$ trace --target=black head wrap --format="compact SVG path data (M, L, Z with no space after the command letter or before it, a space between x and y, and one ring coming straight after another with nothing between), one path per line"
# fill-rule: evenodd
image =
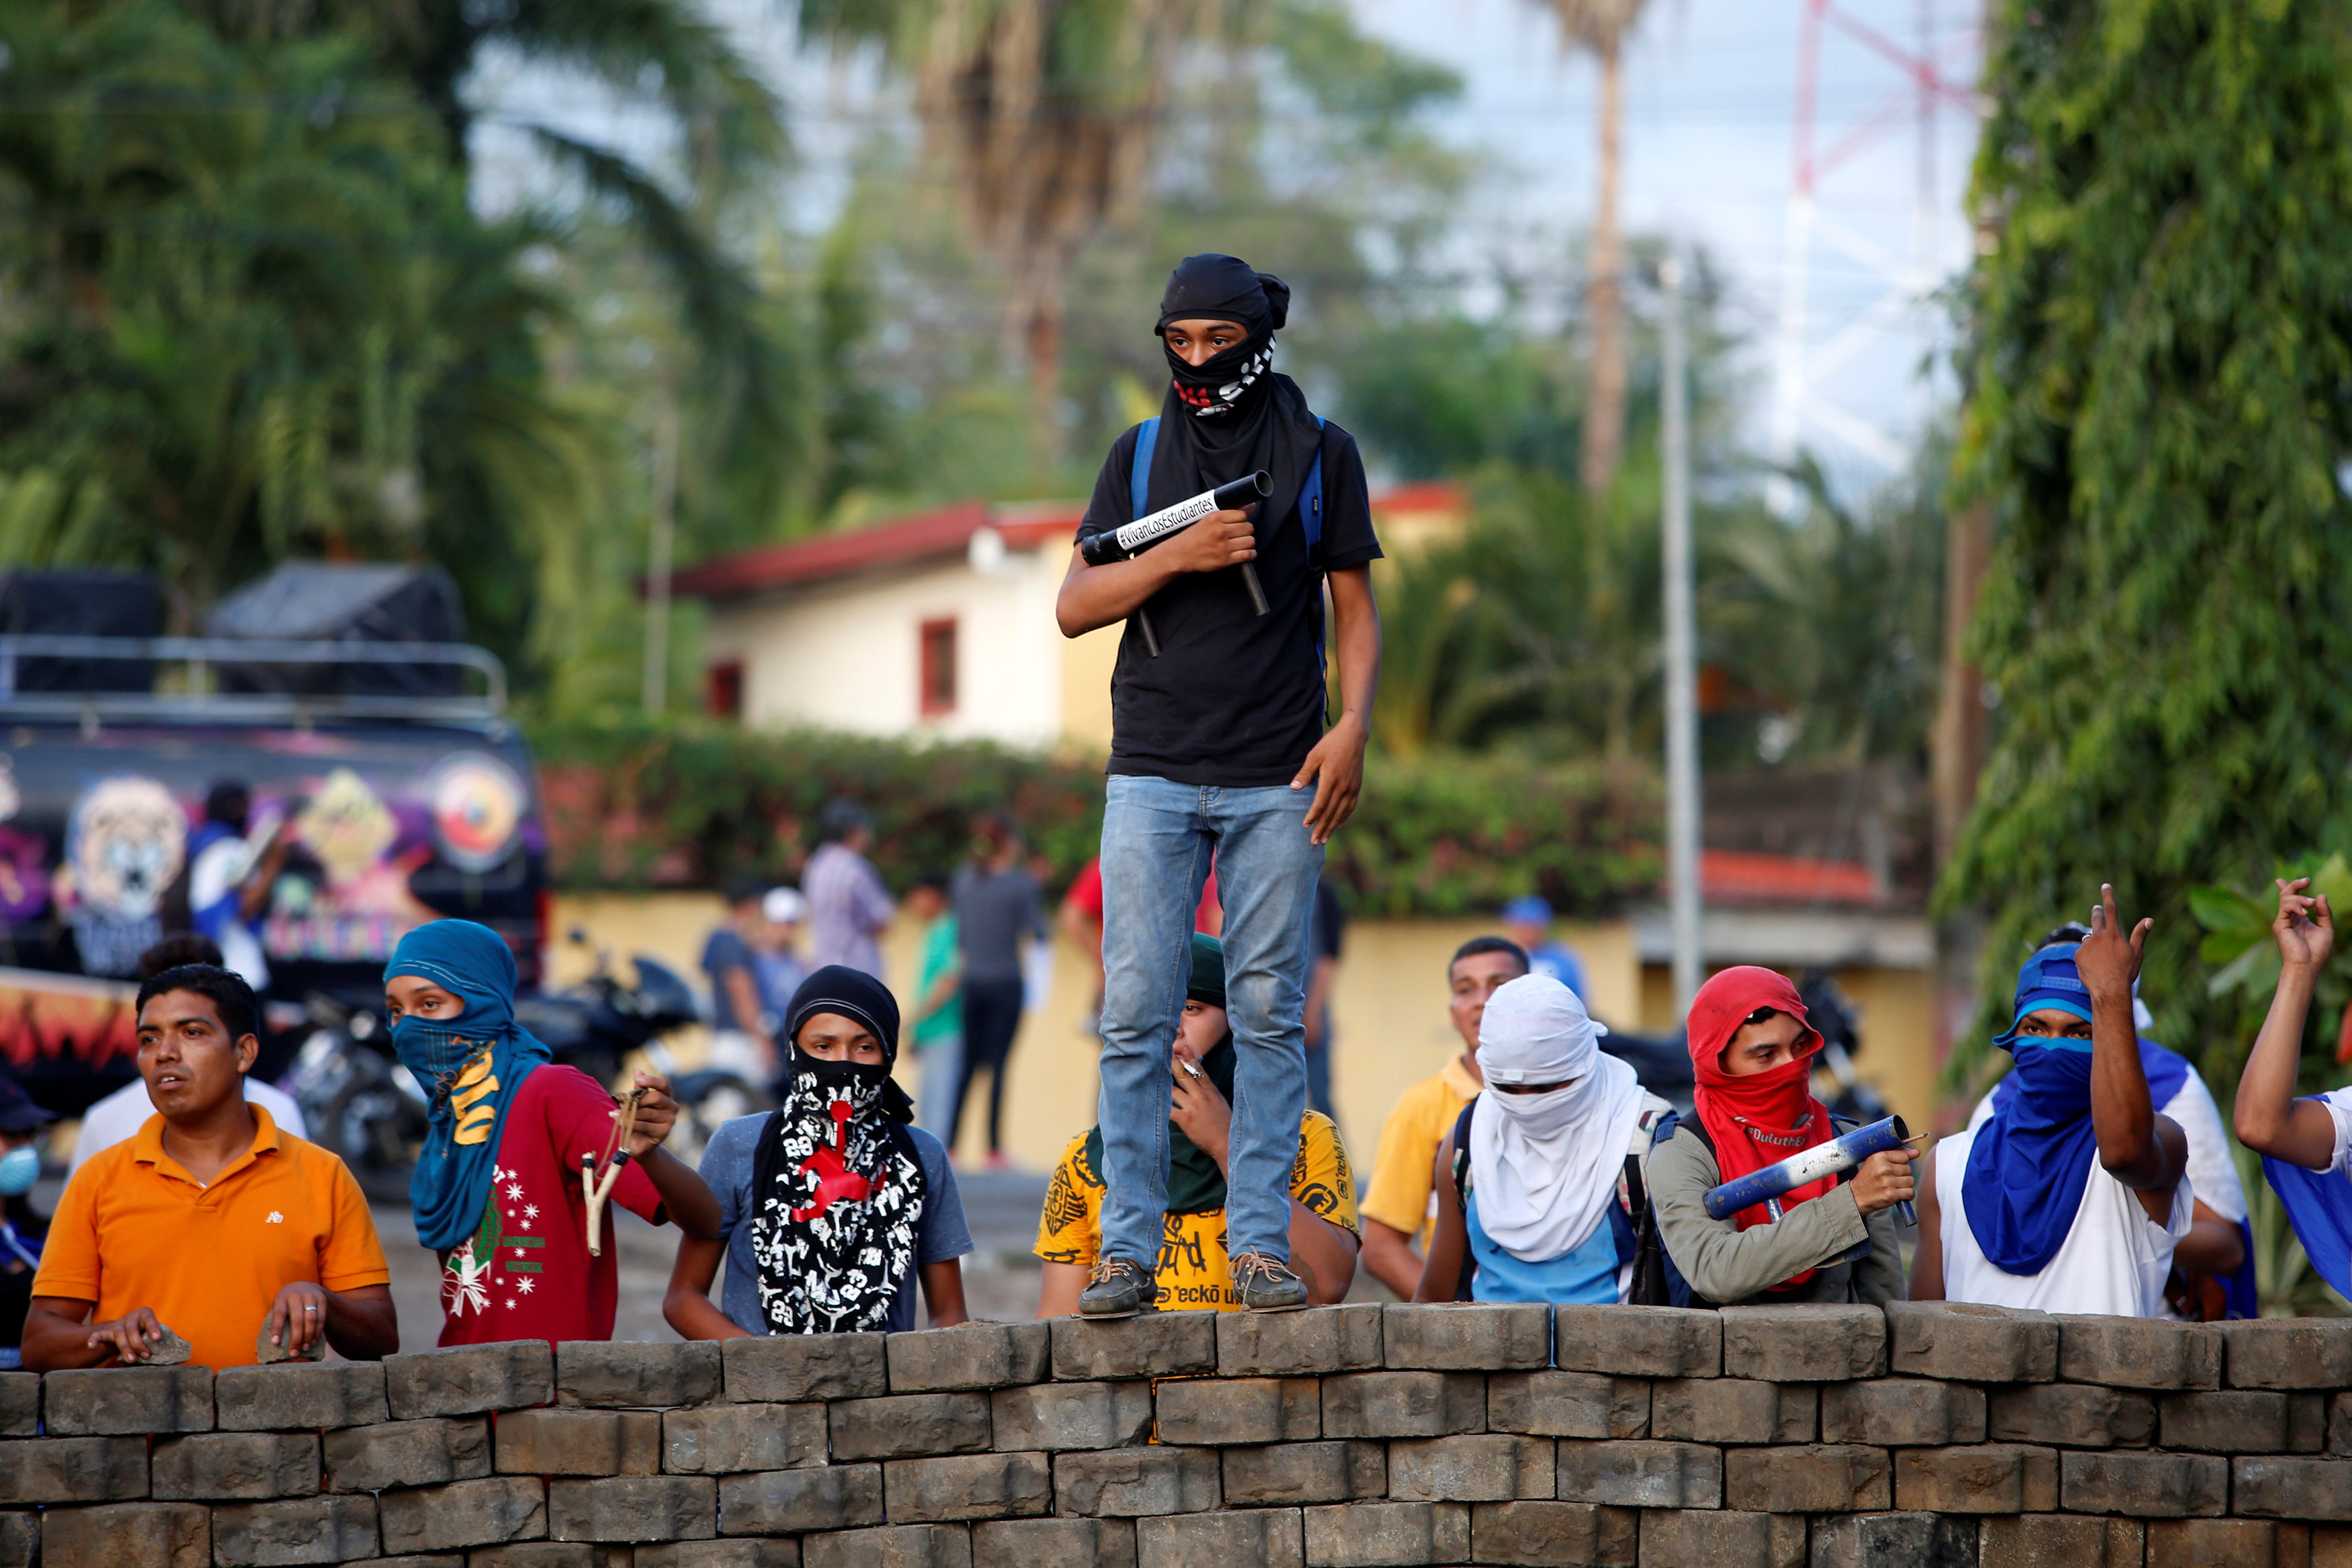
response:
M1226 1177L1213 1157L1171 1125L1171 1149L1165 1205L1169 1213L1209 1213L1222 1210L1226 1205ZM1226 1004L1224 964L1220 939L1197 933L1192 937L1191 964L1186 998L1223 1009ZM1235 1051L1230 1029L1201 1060L1202 1070L1230 1104L1234 1095ZM1098 1173L1106 1168L1099 1124L1089 1132L1083 1155L1090 1168Z
M861 971L837 965L817 969L796 990L787 1009L789 1062L784 1103L768 1118L758 1141L751 1186L752 1248L763 1316L771 1334L886 1330L897 1295L915 1268L917 1239L927 1195L924 1169L904 1124L912 1119L912 1104L890 1074L898 1049L899 1009L887 987ZM852 1019L872 1033L885 1054L878 1065L817 1059L801 1049L799 1033L811 1018L828 1013Z

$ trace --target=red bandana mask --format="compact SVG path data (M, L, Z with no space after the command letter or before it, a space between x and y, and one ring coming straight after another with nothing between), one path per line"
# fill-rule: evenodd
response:
M1832 1138L1833 1132L1827 1109L1809 1092L1813 1055L1822 1044L1793 985L1779 972L1757 967L1735 967L1713 976L1695 997L1688 1016L1687 1041L1694 1066L1696 1111L1715 1148L1721 1182L1728 1183ZM1747 1018L1760 1007L1789 1014L1805 1028L1797 1059L1761 1073L1736 1075L1725 1071L1719 1059ZM1780 1199L1783 1210L1832 1191L1837 1178L1831 1176L1792 1189ZM1760 1204L1738 1213L1734 1220L1740 1230L1771 1221ZM1812 1279L1810 1268L1775 1289L1792 1288Z

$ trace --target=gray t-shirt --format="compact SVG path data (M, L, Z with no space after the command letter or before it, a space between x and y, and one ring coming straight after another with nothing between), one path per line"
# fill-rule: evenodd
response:
M1019 939L1024 933L1044 939L1045 929L1038 885L1026 871L1016 867L994 873L977 866L968 866L955 874L950 895L958 919L966 981L1000 982L1023 978Z
M727 1261L720 1303L721 1311L739 1326L756 1335L769 1332L761 1308L749 1218L756 1143L769 1115L762 1113L729 1120L711 1136L701 1160L700 1173L721 1206L719 1238L727 1244ZM908 1128L926 1176L926 1196L917 1237L917 1266L956 1259L974 1251L953 1170L945 1149L932 1134L912 1125ZM918 1281L913 1270L899 1284L887 1327L893 1333L917 1327Z

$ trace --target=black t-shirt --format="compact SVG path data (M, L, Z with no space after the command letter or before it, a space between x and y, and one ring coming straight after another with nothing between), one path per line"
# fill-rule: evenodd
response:
M1186 784L1243 788L1286 785L1324 731L1325 688L1318 650L1321 632L1320 573L1364 565L1382 554L1374 532L1363 465L1354 437L1334 423L1325 425L1322 447L1325 527L1316 558L1310 562L1297 507L1275 526L1259 515L1255 566L1270 612L1257 617L1238 569L1179 575L1146 602L1162 653L1151 659L1132 616L1123 636L1112 681L1114 735L1108 773L1162 777ZM1137 431L1131 428L1117 439L1101 470L1079 533L1080 540L1133 521L1130 485Z

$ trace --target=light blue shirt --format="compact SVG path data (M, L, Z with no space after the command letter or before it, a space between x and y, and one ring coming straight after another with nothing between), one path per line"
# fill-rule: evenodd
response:
M1482 1302L1546 1302L1557 1304L1616 1304L1620 1300L1618 1281L1621 1265L1629 1260L1622 1252L1617 1219L1621 1212L1612 1197L1602 1221L1584 1242L1558 1258L1534 1262L1516 1257L1492 1239L1479 1220L1475 1189L1465 1197L1465 1217L1468 1243L1475 1267L1472 1289L1473 1300Z

